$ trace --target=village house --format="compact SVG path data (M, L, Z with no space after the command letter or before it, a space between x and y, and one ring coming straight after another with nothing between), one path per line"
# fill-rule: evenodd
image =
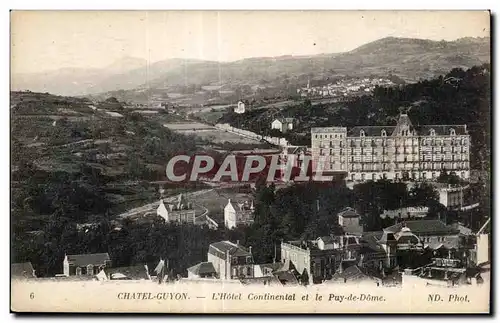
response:
M346 233L357 235L361 234L363 231L363 227L360 223L360 216L352 207L347 207L338 213L338 218L339 224Z
M228 202L224 209L224 221L226 228L231 229L241 225L251 225L255 219L253 214L254 210L253 201L249 203L248 201L242 202L235 202L228 198Z
M209 246L208 255L208 262L211 262L219 279L226 280L238 279L247 277L248 278L254 277L253 258L251 251L251 247L247 250L237 242L236 244L229 241L222 241L213 243Z
M279 118L274 120L271 124L271 129L276 129L283 133L285 133L291 130L293 130L297 123L296 119L294 118Z
M382 231L384 232L367 232L362 234L361 241L362 247L360 251L361 256L359 264L365 268L370 268L382 271L393 269L398 265L397 260L397 250L398 242L393 233Z
M11 277L14 278L25 278L23 279L32 278L36 278L36 274L31 262L25 262L23 263L15 263L11 264Z
M110 257L108 253L96 253L94 254L87 254L69 255L65 255L63 262L63 274L66 276L79 276L84 275L93 276L97 274L101 269L111 266L111 261Z
M194 224L195 222L195 211L193 207L192 203L187 201L183 194L180 194L174 202L170 203L165 203L162 198L157 209L157 215L163 218L167 222L187 223Z
M469 187L468 185L464 186L454 186L440 183L436 183L435 185L438 191L439 195L439 203L440 203L447 208L452 209L458 209L465 206L464 199L464 195L468 194Z
M356 260L359 256L359 252L361 245L358 237L350 235L344 235L342 236L329 236L319 237L314 240L301 240L285 242L281 242L281 262L285 263L288 262L295 268L300 275L307 275L310 284L320 282L331 277L343 260Z
M242 114L245 113L245 103L242 101L240 101L236 104L238 105L234 108L234 112L238 114Z

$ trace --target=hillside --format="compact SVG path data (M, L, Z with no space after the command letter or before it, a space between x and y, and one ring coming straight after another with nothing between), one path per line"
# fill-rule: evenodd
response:
M156 199L158 187L150 183L164 178L164 167L170 156L180 151L192 152L205 143L193 137L176 133L162 126L162 122L174 121L175 116L159 115L154 119L142 116L127 109L114 98L99 102L91 102L85 99L30 92L11 92L11 122L12 208L14 216L24 217L33 214L41 215L50 214L57 210L65 209L65 216L79 222L84 222L96 215L117 213L127 209Z
M191 84L206 85L215 83L220 84L263 84L271 82L281 82L285 78L292 82L305 82L309 76L321 78L344 76L385 76L392 74L411 82L445 73L454 67L465 68L490 62L490 38L464 38L453 41L435 41L416 39L387 37L361 46L349 52L338 54L324 54L312 56L285 56L270 58L252 58L231 62L220 62L178 59L170 59L154 63L137 68L136 59L126 58L131 64L114 63L110 68L88 70L68 69L32 75L12 75L12 90L19 90L29 89L33 91L57 93L72 95L94 94L103 92L141 88L158 89L170 86ZM113 66L122 66L117 71Z

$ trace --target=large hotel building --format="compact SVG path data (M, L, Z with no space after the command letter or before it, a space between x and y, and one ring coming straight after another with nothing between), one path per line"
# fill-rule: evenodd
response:
M407 114L401 114L396 126L359 126L348 129L344 127L311 128L311 150L313 167L317 167L318 160L323 159L323 172L347 173L347 181L360 181L377 180L383 178L395 180L401 179L419 181L436 179L443 169L454 173L463 179L469 178L470 169L469 158L470 139L465 125L434 125L414 126Z

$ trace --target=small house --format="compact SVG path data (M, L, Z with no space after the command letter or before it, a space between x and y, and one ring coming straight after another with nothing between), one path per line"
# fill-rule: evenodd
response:
M65 276L75 276L86 275L93 276L97 274L100 270L111 265L111 261L110 257L108 253L95 253L93 254L88 254L66 255L63 262L63 272Z

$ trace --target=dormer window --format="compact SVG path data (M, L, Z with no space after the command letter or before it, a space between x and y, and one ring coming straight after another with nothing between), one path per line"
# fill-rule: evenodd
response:
M435 136L435 131L436 130L432 129L430 131L430 136Z
M381 132L381 136L384 137L386 137L387 133L386 135L386 132L384 128Z
M453 129L450 129L450 135L453 136L455 135L455 129L451 128Z
M364 130L361 130L360 133L360 137L365 137L365 133Z

